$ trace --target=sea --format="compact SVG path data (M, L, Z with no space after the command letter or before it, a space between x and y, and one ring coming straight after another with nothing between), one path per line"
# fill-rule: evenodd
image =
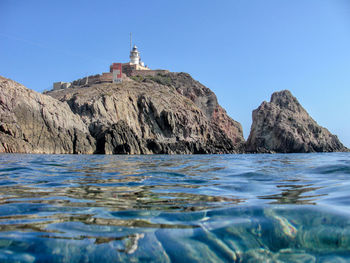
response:
M350 262L350 153L315 153L311 154L254 154L218 155L49 155L26 154L0 154L0 262Z

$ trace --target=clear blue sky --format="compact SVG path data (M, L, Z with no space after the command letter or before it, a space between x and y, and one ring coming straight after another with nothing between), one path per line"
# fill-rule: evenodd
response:
M45 89L50 89L54 81L70 81L91 74L107 72L111 62L127 62L129 53L129 32L133 33L133 40L139 47L143 61L151 68L168 69L175 72L187 72L214 91L220 103L231 117L243 125L245 138L249 134L252 110L258 107L263 100L269 100L273 91L289 89L318 123L337 135L346 146L350 147L350 0L247 0L193 1L189 0L165 1L142 0L128 1L72 1L0 0L0 75L16 80L31 89L41 92Z

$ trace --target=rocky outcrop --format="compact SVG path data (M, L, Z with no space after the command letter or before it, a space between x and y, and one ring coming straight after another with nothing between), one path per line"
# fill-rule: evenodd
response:
M63 103L49 97L30 90L19 84L6 78L0 77L0 152L37 153L93 153L95 150L95 139L90 135L86 126L78 116L72 113L67 103Z
M250 134L246 144L246 151L249 152L267 153L271 152L290 153L322 152L345 151L347 150L338 139L337 136L333 135L326 129L320 126L314 121L289 90L285 90L280 92L276 92L272 94L270 102L263 102L257 109L253 111L253 121Z
M180 73L167 73L148 76L139 76L121 84L103 83L98 83L87 86L48 92L47 94L63 102L67 102L73 113L79 115L91 134L96 140L96 153L109 154L149 154L153 153L162 154L219 153L240 153L244 142L241 125L230 118L217 102L215 94L198 82L193 80L188 74Z

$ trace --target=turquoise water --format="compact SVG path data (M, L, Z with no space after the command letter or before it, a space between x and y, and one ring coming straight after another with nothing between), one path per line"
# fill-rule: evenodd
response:
M350 262L350 153L323 154L226 155L126 156L81 155L32 155L0 154L0 262L247 262Z

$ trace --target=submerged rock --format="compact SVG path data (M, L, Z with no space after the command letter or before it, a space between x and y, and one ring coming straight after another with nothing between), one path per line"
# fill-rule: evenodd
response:
M320 126L314 121L300 104L296 98L288 90L272 93L270 102L263 102L257 109L253 111L253 121L250 134L246 144L246 152L268 153L273 152L288 153L299 152L303 153L310 152L322 152L345 151L347 150L334 134L333 136L327 129Z

